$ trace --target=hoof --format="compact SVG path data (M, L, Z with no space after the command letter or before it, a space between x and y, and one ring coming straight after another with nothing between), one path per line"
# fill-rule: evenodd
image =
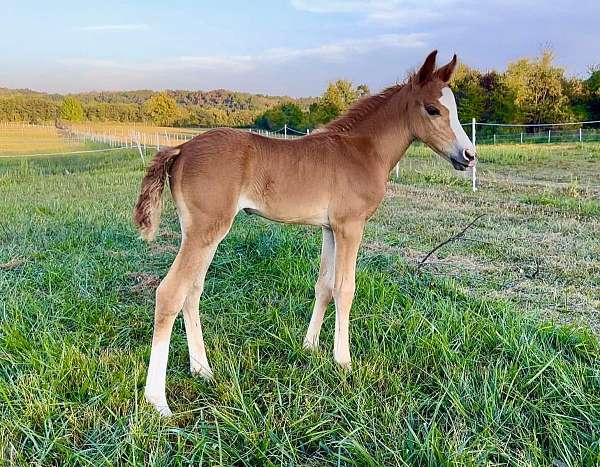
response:
M147 394L145 394L145 400L149 403L158 411L161 416L168 417L172 416L173 414L168 405L164 397L158 397Z
M205 366L197 365L198 366L194 366L190 367L190 371L193 376L198 376L209 381L213 380L214 378L213 373L210 367L209 366Z
M173 414L168 405L155 405L156 410L158 411L161 416L166 417L171 417Z
M319 349L319 345L318 341L310 341L306 339L305 339L303 343L303 348L305 351L312 352L317 352Z
M337 360L336 358L336 361L342 370L349 372L350 371L351 371L352 364L351 366L351 360Z

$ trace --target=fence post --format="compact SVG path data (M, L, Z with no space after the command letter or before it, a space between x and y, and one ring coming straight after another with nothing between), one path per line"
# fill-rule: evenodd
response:
M548 143L552 142L551 141L551 131L549 128L548 133Z
M496 135L494 132L493 139L493 144L496 145Z
M473 192L477 191L476 170L476 166L474 165L471 170L472 174L472 190ZM476 120L474 117L472 120L472 143L475 148L476 142Z
M521 132L520 137L520 144L523 144L523 132Z
M144 156L143 154L141 145L139 139L139 132L138 134L137 143L137 147L142 161L142 165L145 165Z
M287 139L287 124L288 123L284 124L284 139Z
M582 143L582 129L580 126L579 131L579 142Z

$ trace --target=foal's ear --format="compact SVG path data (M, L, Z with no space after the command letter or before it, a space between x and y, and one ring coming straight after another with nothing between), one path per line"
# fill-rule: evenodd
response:
M455 69L457 62L457 57L455 53L452 60L447 64L440 68L435 72L435 76L445 83L449 82Z
M435 68L436 64L436 60L437 50L433 50L427 57L425 61L417 73L416 78L417 76L417 84L423 84L432 78Z

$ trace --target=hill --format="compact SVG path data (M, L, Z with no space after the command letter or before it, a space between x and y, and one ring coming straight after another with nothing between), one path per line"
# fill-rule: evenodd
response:
M272 96L227 90L226 88L206 91L198 90L166 90L167 94L174 98L179 105L186 106L216 107L231 110L255 110L262 111L285 102L293 102L305 109L317 99L313 98L294 98L287 96ZM71 94L85 104L101 103L142 104L158 92L150 90L133 90L131 91L111 91L91 92Z
M114 91L99 91L69 94L53 94L27 89L0 88L0 121L26 121L32 123L52 121L58 117L61 103L67 95L74 97L82 104L85 120L94 121L117 121L121 122L144 121L143 105L160 92L149 90ZM294 98L287 96L272 96L220 89L207 91L197 90L169 90L165 92L175 100L181 111L181 117L175 124L182 126L245 126L252 125L257 117L267 110L282 104L292 102L305 111L317 98Z

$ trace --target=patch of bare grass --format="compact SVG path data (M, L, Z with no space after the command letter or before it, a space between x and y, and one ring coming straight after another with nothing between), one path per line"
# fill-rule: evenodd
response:
M132 273L127 276L134 281L131 287L131 291L135 293L146 293L154 290L157 288L161 281L160 277L154 274L146 273Z

